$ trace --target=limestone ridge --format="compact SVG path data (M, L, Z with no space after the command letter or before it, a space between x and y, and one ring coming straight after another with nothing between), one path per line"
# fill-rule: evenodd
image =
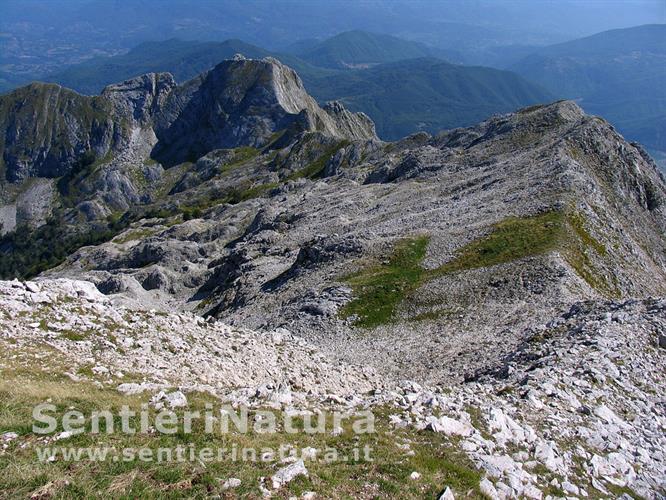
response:
M442 132L435 137L420 133L390 144L373 141L343 141L310 133L282 148L239 160L237 150L217 150L182 168L185 173L159 207L197 203L199 211L139 220L109 243L80 249L47 275L90 280L116 300L142 304L146 307L188 309L253 329L285 327L352 362L376 367L387 377L401 376L436 382L460 380L464 373L496 363L524 340L523 333L581 300L656 296L666 294L666 186L654 163L636 146L625 141L606 121L585 115L575 103L564 101L494 117L473 127ZM372 294L363 306L364 289L372 291L376 276L390 281L375 284L379 295L392 290L408 290L394 301L394 309L374 325L376 333L359 336L355 315L373 309ZM408 243L421 250L392 268L391 257ZM409 282L399 281L405 269ZM397 267L398 281L391 280ZM362 303L349 314L350 306Z
M2 161L3 182L18 183L30 177L59 177L71 171L87 153L99 159L111 154L117 155L129 147L136 147L137 134L153 148L156 155L166 157L170 165L180 159L169 154L175 151L195 159L213 149L241 146L261 146L267 144L273 134L288 127L294 132L315 131L335 137L351 139L376 139L373 122L366 116L343 111L339 106L321 108L306 92L300 79L293 70L273 59L253 60L239 57L222 63L213 69L178 87L169 73L149 74L106 87L100 96L83 96L54 84L35 83L0 97L0 146Z
M489 119L473 127L410 136L391 144L377 141L368 118L333 103L321 108L308 96L294 72L272 60L250 61L237 57L178 87L169 74L149 74L105 89L100 97L84 97L56 86L35 84L3 98L3 159L16 182L0 184L15 205L0 205L0 217L42 221L49 212L52 220L30 231L19 230L2 239L0 267L43 265L41 248L60 248L60 259L50 259L36 282L0 281L0 347L21 370L49 359L49 367L67 366L72 383L86 379L127 394L153 390L153 404L188 404L185 393L205 391L229 403L290 408L300 404L388 408L392 426L448 435L487 476L478 485L488 498L616 497L629 490L648 498L663 498L666 299L666 266L666 182L642 147L625 141L606 120L586 115L573 101L534 106ZM106 232L97 240L78 238L74 247L62 243L101 227ZM17 433L5 433L2 440L25 440Z
M376 139L373 123L367 116L359 113L349 113L338 104L321 108L312 97L308 95L296 72L272 58L257 60L236 58L224 62L207 72L179 87L170 93L154 120L158 142L155 149L155 156L165 161L178 163L188 157L197 158L214 149L231 148L243 145L257 147L266 145L275 133L285 129L291 132L319 131L328 136L349 139Z

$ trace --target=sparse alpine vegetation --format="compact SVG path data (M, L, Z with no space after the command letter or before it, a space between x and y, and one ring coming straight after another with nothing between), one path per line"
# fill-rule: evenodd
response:
M421 267L421 263L425 256L429 238L425 236L401 240L397 243L393 252L386 263L373 266L359 271L345 278L352 287L356 298L344 307L341 311L342 317L354 317L356 326L370 328L387 323L394 319L396 309L406 296L415 290L423 283L425 270Z
M399 241L387 262L359 270L345 278L354 291L354 299L341 310L341 317L355 317L355 325L366 328L371 328L398 320L396 313L401 303L427 282L443 276L474 269L490 267L561 249L569 265L592 287L603 295L616 296L617 290L611 288L596 268L589 254L593 251L599 257L605 257L608 251L584 228L584 218L576 212L550 211L531 217L510 217L494 225L487 235L474 240L458 250L450 261L436 269L426 269L421 266L426 254L430 237L422 236ZM429 313L422 313L410 320L436 319L447 311L433 311Z
M360 497L366 493L368 483L374 483L372 491L378 494L406 498L437 497L443 483L470 498L478 498L480 473L468 457L444 436L411 428L395 430L389 423L390 408L376 408L376 434L353 434L350 422L346 422L342 432L333 433L332 418L327 416L328 427L323 434L289 434L282 428L275 434L258 433L252 427L248 433L239 432L232 424L229 432L206 432L202 420L195 420L191 433L180 432L172 435L137 434L129 435L119 431L119 420L114 421L116 432L108 435L102 419L102 434L90 434L91 412L108 410L117 416L123 405L138 414L147 407L152 422L157 412L150 406L150 394L131 396L122 395L112 388L96 388L90 379L96 378L92 372L76 383L58 373L35 373L19 368L4 368L0 385L0 428L3 434L15 432L18 436L0 456L0 469L13 471L0 477L0 490L19 496L28 497L37 493L54 498L158 498L207 497L216 493L261 498L261 485L271 489L270 477L286 464L280 463L277 453L281 446L300 454L305 449L317 454L305 462L309 477L300 476L277 492L296 496L312 490L325 498ZM57 408L55 416L74 408L86 415L86 433L56 441L63 428L58 428L43 446L32 432L32 409L46 400L51 401ZM172 461L111 460L113 450L146 449L156 458L160 449L174 450L178 448L225 450L227 459L206 462ZM68 447L107 450L107 460L64 461L60 455L53 461L35 462L37 449L56 450ZM203 414L213 405L219 405L218 400L205 393L188 393L188 411ZM332 450L351 459L330 464L323 461L324 453ZM253 456L268 449L276 451L273 458L251 460ZM240 479L240 484L233 489L223 488L225 481L231 477ZM244 460L231 461L232 449L241 457L242 450L249 449ZM294 428L303 429L303 417L293 417ZM363 446L371 446L372 452L368 461L362 454ZM413 454L407 457L400 443L408 443ZM139 417L129 420L132 428L140 428ZM414 470L421 470L418 482L409 478ZM252 423L260 408L250 410L249 418ZM179 422L183 421L183 409L175 412ZM283 411L272 410L279 422ZM360 452L358 460L352 458L357 448ZM261 477L270 479L262 484Z
M659 395L664 393L666 300L640 297L666 295L665 182L645 152L621 138L606 121L586 116L574 102L557 102L490 118L470 128L417 134L390 144L378 140L371 120L334 102L321 108L306 92L295 72L271 59L248 60L239 56L181 87L167 74L150 74L108 87L100 98L114 109L107 117L117 135L98 128L64 143L67 161L46 176L1 186L0 221L10 233L2 238L0 272L41 273L35 282L0 281L0 489L24 497L108 497L257 496L388 497L500 498L658 496L666 458ZM344 425L314 438L297 435L194 435L60 436L56 442L155 448L191 442L219 446L293 443L319 449L336 444L346 450L372 441L376 462L314 463L154 463L36 462L31 453L40 442L28 428L30 405L49 397L60 409L148 402L149 408L201 409L208 402L247 406L253 413L269 406L282 415L322 415L339 408L350 415L371 407L381 420L375 437L352 436ZM28 174L53 141L41 142L41 130L4 133L3 173ZM292 465L299 475L287 485L269 479ZM61 123L50 124L57 137Z
M453 259L429 274L433 277L455 272L497 265L535 255L542 254L554 249L563 240L565 215L559 211L551 211L536 216L523 218L514 217L508 218L495 225L487 236L473 241L458 251Z

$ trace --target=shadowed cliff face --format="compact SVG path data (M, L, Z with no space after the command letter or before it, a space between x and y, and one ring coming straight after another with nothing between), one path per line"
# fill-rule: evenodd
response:
M0 148L4 177L1 182L20 182L30 177L55 177L63 175L73 167L86 151L92 151L103 156L113 144L115 126L112 119L111 105L106 99L85 97L53 84L35 83L0 97Z
M299 77L293 70L270 58L259 61L237 58L220 64L212 70L175 89L155 116L155 130L158 140L153 155L165 164L170 165L198 158L211 150L241 146L261 147L270 142L276 132L288 130L291 136L307 131L319 131L327 135L344 139L376 139L372 122L362 114L343 113L339 108L320 108L314 99L307 94Z

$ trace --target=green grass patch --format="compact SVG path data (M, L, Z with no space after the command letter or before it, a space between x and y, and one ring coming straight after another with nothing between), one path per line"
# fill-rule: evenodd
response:
M262 196L267 192L279 186L279 183L266 183L252 186L242 190L233 190L228 197L228 202L232 204L236 204L244 201Z
M597 259L605 259L608 255L607 247L593 237L586 227L586 222L584 216L576 211L568 215L567 222L574 236L570 238L564 248L564 255L568 263L583 280L592 288L606 297L618 298L622 295L615 281L611 281L602 273L594 263L592 256L596 253Z
M91 382L73 382L61 374L2 369L0 373L0 430L17 432L20 436L0 457L0 490L9 498L28 498L42 488L49 489L51 498L196 498L223 497L260 498L259 477L269 477L284 465L275 460L263 461L222 460L208 461L204 465L197 461L143 461L138 458L130 461L95 460L40 462L36 459L36 447L44 446L32 431L32 408L48 399L55 405L59 416L74 408L86 416L85 427L90 429L90 412L107 409L116 415L123 404L138 412L152 394L127 397L110 388L98 388ZM459 498L480 498L478 487L481 476L469 459L443 435L411 429L393 429L388 422L389 408L375 408L375 433L355 434L346 420L341 435L330 433L330 415L327 424L328 432L315 434L279 432L265 435L254 430L242 434L232 427L229 432L205 432L203 421L195 421L191 433L160 434L86 433L48 445L54 447L64 446L126 449L150 449L156 454L158 448L188 447L219 449L245 448L278 450L281 445L291 445L298 449L313 447L321 458L329 448L348 459L331 462L306 461L309 477L300 477L276 492L276 497L300 496L304 491L315 491L320 498L365 498L369 492L383 492L393 498L435 498L448 485ZM206 403L217 406L210 395L189 393L189 409L204 412ZM242 486L234 491L222 491L222 482L229 477L241 478ZM362 455L355 456L355 450L370 446L372 462ZM414 453L411 457L397 445L408 441ZM408 477L415 470L422 475L418 481ZM139 426L138 417L130 420L132 426ZM120 419L114 419L114 427L120 424Z
M409 320L412 321L434 321L441 318L446 317L450 317L455 314L458 310L445 308L443 309L434 309L419 313L410 317Z
M531 256L545 253L556 248L564 236L564 226L565 218L562 212L553 211L531 217L523 218L510 217L495 225L491 233L484 237L474 241L462 248L451 261L436 270L433 274L440 275L458 271L492 266Z
M413 308L421 309L423 305L413 297L413 292L428 281L446 275L468 270L489 267L506 263L560 249L568 263L590 286L604 295L615 296L619 293L595 267L588 253L593 252L604 258L607 254L606 248L586 230L583 216L575 212L549 211L538 215L522 218L510 217L494 225L488 234L471 242L459 249L450 261L436 269L426 270L421 266L429 240L427 236L403 239L397 243L393 253L386 263L370 266L344 278L353 289L354 299L339 311L342 317L356 317L355 326L370 328L396 321L398 307L408 298ZM454 314L455 310L447 309L444 304L433 304L440 306L436 309L422 311L406 319L410 321L431 321Z
M261 152L256 148L248 146L243 147L239 147L234 149L234 156L231 161L230 164L237 164L245 162L256 157Z
M580 213L576 212L569 214L568 219L569 224L584 245L592 248L601 256L606 256L608 253L606 247L590 234L588 230L585 227L585 219Z
M247 162L253 159L259 155L262 152L256 148L247 146L235 148L233 151L234 155L228 162L220 164L219 169L220 174L228 172L243 165Z
M118 244L123 244L132 241L140 240L153 235L157 232L154 228L139 228L141 229L132 230L122 234L113 239L112 242Z
M352 288L356 298L346 305L340 312L343 317L357 316L355 325L370 328L391 322L395 317L396 308L408 295L422 284L425 271L421 266L429 240L426 236L401 240L396 246L392 255L387 263L370 267L351 275L347 279Z
M425 282L443 275L465 270L491 266L546 252L555 248L562 237L565 217L559 212L548 212L533 217L523 218L509 218L495 225L491 233L463 247L450 262L434 270L426 270L421 266L429 240L427 236L401 240L386 264L373 266L348 276L346 280L352 287L355 298L341 310L342 317L357 316L355 326L370 328L389 323L396 319L396 310L401 303ZM423 312L412 320L435 320L449 311L439 311Z
M81 341L86 340L89 336L89 332L85 331L86 332L79 332L71 330L66 330L61 333L62 337L72 341Z

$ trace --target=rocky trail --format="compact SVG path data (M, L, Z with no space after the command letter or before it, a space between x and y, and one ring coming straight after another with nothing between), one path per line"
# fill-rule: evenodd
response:
M666 336L666 300L653 299L619 302L590 301L574 304L568 312L525 334L527 340L501 364L470 376L466 382L450 386L424 386L412 381L388 382L369 369L334 362L312 345L284 330L258 332L237 328L186 313L162 313L116 307L90 283L67 280L42 280L34 282L1 282L0 291L2 369L32 366L47 361L51 369L56 364L73 383L88 381L127 396L145 392L155 401L175 408L187 406L190 393L205 392L226 403L286 410L381 409L391 428L444 436L484 473L478 490L488 498L614 498L626 493L632 497L657 498L666 494ZM19 438L4 434L5 447ZM399 444L409 455L410 439ZM451 496L467 492L448 490Z

